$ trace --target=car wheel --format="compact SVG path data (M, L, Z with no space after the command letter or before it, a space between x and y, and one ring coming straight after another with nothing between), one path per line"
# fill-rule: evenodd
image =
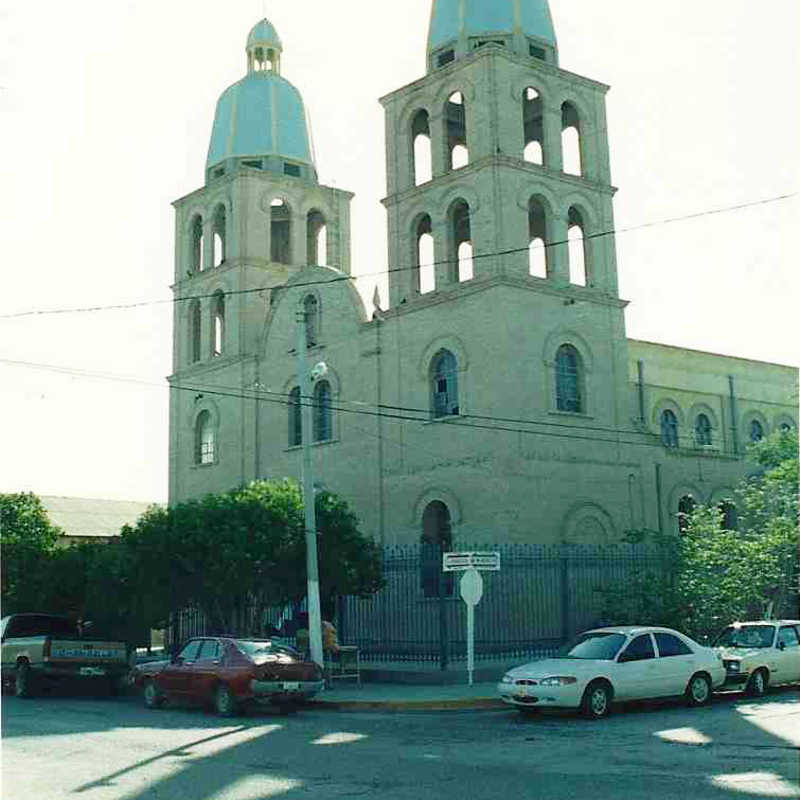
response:
M144 687L143 694L145 704L148 708L155 709L160 708L163 704L165 700L164 696L158 688L153 680L148 680Z
M710 703L712 695L712 687L711 682L708 676L701 673L697 673L692 677L687 685L685 694L688 702L692 706L702 706Z
M220 684L216 689L214 696L214 705L216 712L219 716L226 717L234 716L238 711L236 700L228 687L224 684Z
M15 675L15 696L21 698L29 698L33 696L34 692L34 680L31 674L30 664L26 661L22 661L17 664Z
M612 696L610 685L603 681L593 681L586 689L583 696L580 707L582 715L586 718L596 720L607 716L610 712Z
M747 695L755 697L761 697L766 693L769 679L767 672L763 669L758 669L750 676L745 689Z

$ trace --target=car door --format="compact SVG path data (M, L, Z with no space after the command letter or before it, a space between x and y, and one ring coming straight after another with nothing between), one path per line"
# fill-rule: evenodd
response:
M779 628L776 645L778 649L776 660L776 668L773 675L773 683L790 683L800 681L800 640L797 629L790 625L784 625Z
M654 632L654 636L658 650L657 671L659 678L658 682L654 689L657 693L652 696L673 696L682 694L685 690L689 680L696 670L697 657L693 650L682 640L673 634L665 632Z
M615 695L618 699L637 699L653 696L653 691L658 682L658 675L656 667L657 660L652 637L650 633L646 633L635 636L625 649L621 652L617 658L618 669L616 670Z
M188 688L191 695L198 698L207 699L211 697L218 678L220 667L222 648L218 639L203 639L201 649L189 671L188 682Z
M194 639L187 643L177 656L159 675L159 682L162 689L167 692L177 695L184 695L189 692L192 669L200 650L203 639Z

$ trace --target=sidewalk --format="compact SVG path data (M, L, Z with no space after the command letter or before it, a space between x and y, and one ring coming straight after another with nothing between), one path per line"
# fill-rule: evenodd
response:
M507 707L499 698L495 682L483 682L472 685L422 685L387 683L362 683L360 687L353 682L338 683L334 688L324 690L310 702L310 707L337 710L448 710L471 709L498 709Z

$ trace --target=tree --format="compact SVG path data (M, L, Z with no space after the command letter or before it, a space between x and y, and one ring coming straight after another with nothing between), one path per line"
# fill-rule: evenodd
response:
M780 432L750 447L749 458L761 467L757 474L742 482L729 500L735 506L737 521L733 526L721 506L697 506L689 517L687 528L679 539L649 531L628 532L627 541L654 545L662 551L665 568L659 573L634 575L628 582L604 593L605 617L615 623L665 624L700 638L711 635L733 620L759 618L796 612L798 599L798 443L796 431Z
M41 610L40 604L47 588L46 566L57 545L58 539L63 533L59 528L51 523L39 498L31 493L0 494L0 548L2 552L2 566L0 570L0 583L4 613Z
M245 626L259 626L264 609L297 600L306 594L305 540L302 499L298 487L289 481L277 482L256 481L244 487L165 508L151 508L135 526L123 528L121 543L132 558L131 583L136 586L136 613L152 627L162 627L174 610L194 606L203 611L214 629L235 632ZM316 496L322 600L330 600L338 594L368 595L381 587L379 551L373 542L359 531L357 519L343 500L327 492Z

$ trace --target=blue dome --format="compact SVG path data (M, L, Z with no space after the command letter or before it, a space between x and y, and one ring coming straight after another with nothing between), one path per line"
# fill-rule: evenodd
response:
M431 16L428 41L429 53L451 42L455 43L469 37L493 34L520 34L537 39L556 48L556 38L548 0L434 0Z
M273 72L253 72L226 90L218 100L206 167L207 169L229 158L271 156L283 157L314 166L305 108L300 93L291 83Z
M267 19L263 19L252 28L247 39L247 49L257 44L268 44L282 49L282 44L279 36L275 28Z

